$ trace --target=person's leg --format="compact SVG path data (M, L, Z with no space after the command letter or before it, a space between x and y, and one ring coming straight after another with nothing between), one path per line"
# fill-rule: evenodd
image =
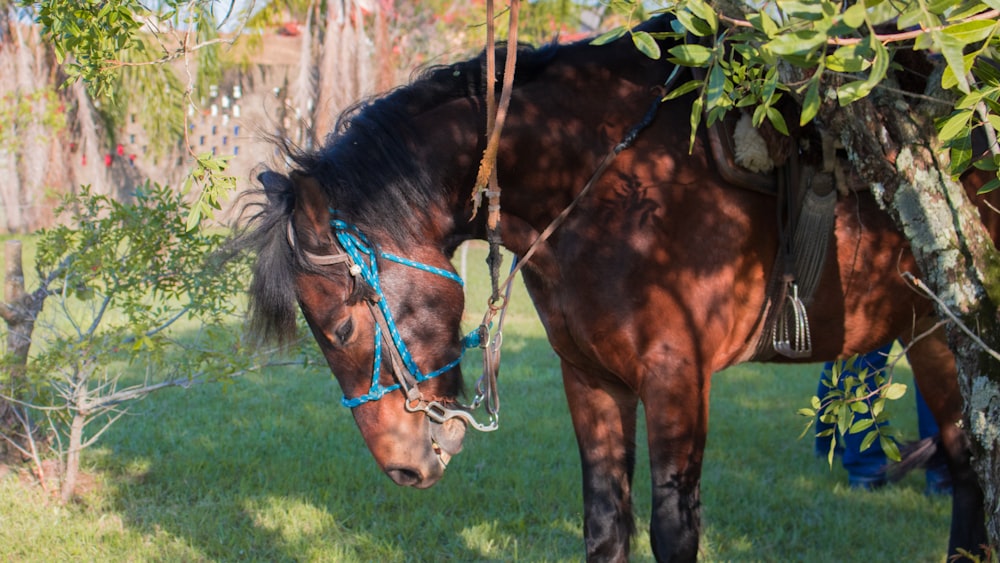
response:
M877 441L864 451L860 449L865 433L849 434L839 437L838 442L843 448L842 464L849 474L849 483L851 487L870 489L880 487L886 483L885 473L886 457ZM842 367L842 372L845 376L867 368L870 372L884 368L892 343L859 357L853 362ZM821 376L818 393L821 398L826 393L832 363L827 363ZM817 438L816 448L819 455L828 455L830 437ZM866 383L870 391L877 387L873 378L867 378ZM855 413L855 421L870 417L870 413ZM830 426L817 423L817 433Z

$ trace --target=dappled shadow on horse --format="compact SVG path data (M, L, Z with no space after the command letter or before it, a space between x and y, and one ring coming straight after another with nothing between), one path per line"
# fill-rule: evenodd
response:
M815 272L815 292L802 305L812 329L810 356L789 360L774 356L770 310L782 283L775 195L731 185L710 153L710 139L702 132L688 153L690 97L665 102L651 113L673 68L666 62L646 59L627 38L601 47L583 43L524 51L519 57L512 102L499 153L503 244L517 256L534 253L522 268L523 278L560 363L583 468L584 534L589 560L625 560L634 529L631 501L638 405L645 407L653 501L650 530L654 554L661 560L689 560L697 557L700 528L700 479L707 432L710 377L721 369L751 359L816 362L868 351L897 338L912 340L932 313L931 303L909 288L898 272L917 270L906 241L868 192L848 192L835 200L825 263ZM298 309L303 313L380 468L397 483L425 488L438 481L475 416L460 401L462 348L471 342L458 329L464 305L462 287L448 259L461 241L485 237L484 213L473 215L469 194L485 144L481 58L431 70L412 84L353 109L317 152L289 151L292 170L261 175L264 201L238 243L258 253L251 290L250 327L264 339L290 340ZM968 462L968 444L957 424L961 416L953 358L936 335L913 350L912 363L919 384L942 429L942 442L956 479L951 547L976 551L986 541L980 490ZM541 242L538 236L570 205L573 211ZM654 31L668 26L663 19L644 24Z

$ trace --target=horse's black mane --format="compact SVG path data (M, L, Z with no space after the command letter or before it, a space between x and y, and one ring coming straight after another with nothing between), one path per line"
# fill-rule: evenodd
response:
M290 343L296 335L296 297L293 274L309 266L287 242L287 228L294 206L292 171L315 178L327 193L332 208L345 219L358 226L373 240L388 238L402 245L413 236L424 218L421 214L437 198L442 187L434 184L407 144L407 139L414 134L413 117L449 101L469 97L483 97L485 92L485 54L453 65L430 67L410 84L396 89L383 96L362 101L342 113L334 130L317 150L303 150L279 142L293 169L288 174L267 169L257 177L261 187L246 194L247 202L241 216L249 219L232 244L233 251L250 251L257 255L251 284L248 325L251 335L264 342ZM550 62L561 46L550 45L539 48L518 48L517 83L529 81ZM498 52L497 68L502 70L505 51Z
M297 302L294 275L310 268L298 249L289 245L287 228L295 206L293 172L315 178L328 195L330 205L343 219L359 227L372 241L393 240L401 248L414 239L426 219L424 214L448 187L434 181L425 165L411 150L413 135L421 133L415 130L414 117L455 99L474 98L484 107L486 52L475 58L446 66L430 67L411 83L378 97L363 101L342 113L334 130L317 150L301 150L279 142L292 169L286 173L267 169L258 177L260 188L247 194L247 200L263 202L244 206L242 217L252 215L231 246L234 252L249 251L257 255L251 284L248 322L251 335L265 342L290 343L296 336ZM538 48L518 47L515 86L533 82L564 52L571 64L595 63L595 56L609 47L590 47L587 40L567 45L551 44ZM661 17L645 22L641 27L649 31L669 31L668 19ZM507 48L497 51L497 72L501 76ZM618 40L620 47L634 53L630 39ZM249 207L257 207L254 213L247 212ZM573 58L574 52L585 56ZM497 89L503 78L498 76ZM595 49L584 54L582 49Z
M424 223L419 210L426 210L439 195L440 186L431 181L429 172L413 154L407 140L420 133L413 126L415 116L453 100L468 98L482 98L485 94L485 54L452 65L429 67L414 81L383 96L362 101L342 113L333 132L327 136L321 148L311 152L292 152L288 155L302 173L317 178L328 192L333 206L363 228L391 237L400 244L413 237L416 227ZM528 80L553 57L558 47L548 46L537 49L520 47L516 76L519 82ZM498 64L501 69L505 51L501 51Z

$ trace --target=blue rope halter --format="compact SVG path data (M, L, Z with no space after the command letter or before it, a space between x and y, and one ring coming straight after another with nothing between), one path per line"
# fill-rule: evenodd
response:
M379 250L356 227L338 219L332 219L330 223L337 240L350 259L351 272L359 277L371 287L377 296L375 304L381 312L391 339L405 368L413 375L417 383L434 378L447 372L459 364L465 354L463 349L480 346L480 335L476 330L463 338L464 347L458 358L433 372L424 375L413 359L399 332L380 284L378 262L380 258L440 276L453 281L464 287L464 281L453 272ZM401 388L401 383L385 386L378 381L382 362L382 331L377 322L374 334L374 355L371 386L366 394L350 399L344 396L340 402L346 407L353 408L370 401L378 400L388 393ZM397 378L404 378L404 374L397 374Z

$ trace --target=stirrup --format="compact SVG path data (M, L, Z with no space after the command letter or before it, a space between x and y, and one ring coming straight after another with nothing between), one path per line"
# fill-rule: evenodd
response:
M772 330L772 342L774 349L777 353L789 358L806 358L811 356L811 341L808 318L805 306L798 295L798 286L794 281L786 280L785 297L781 304L775 324Z

